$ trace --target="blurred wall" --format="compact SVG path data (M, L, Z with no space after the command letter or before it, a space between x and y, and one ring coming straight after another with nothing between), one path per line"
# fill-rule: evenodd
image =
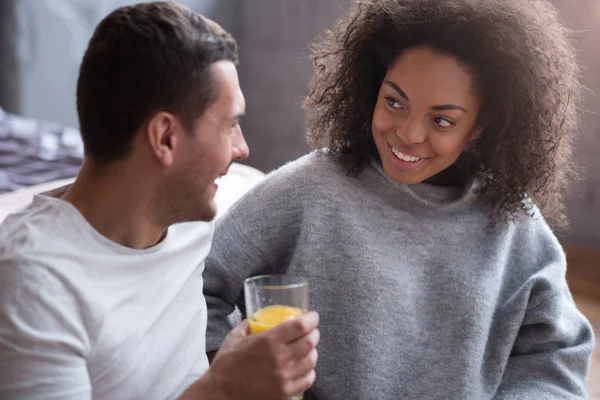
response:
M600 249L600 96L600 0L554 0L567 24L577 32L575 37L580 50L579 56L583 67L583 82L589 89L586 100L583 124L578 142L577 158L579 162L585 169L584 180L575 185L568 202L572 233L568 239L576 243L592 246Z
M117 7L141 2L138 0L0 0L0 105L10 111L27 116L74 126L78 126L75 104L75 91L80 61L96 24L106 15ZM234 0L180 0L179 2L218 21L228 29L233 29L235 16Z
M16 9L16 2L5 0L0 0L0 106L9 111L17 112L20 105L20 89L18 83L20 74L20 70L17 58L17 53L16 42L13 40L14 34L17 30Z
M307 88L312 69L308 56L308 42L323 30L331 26L335 20L341 16L349 4L348 0L248 0L240 2L237 31L240 48L240 78L247 102L247 115L241 123L251 149L248 163L266 171L298 157L308 151L304 136L304 114L300 104L307 92Z

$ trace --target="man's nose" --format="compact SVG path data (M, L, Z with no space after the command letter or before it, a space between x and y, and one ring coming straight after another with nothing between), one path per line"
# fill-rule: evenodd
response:
M233 139L232 148L233 156L231 157L235 160L243 160L249 157L249 147L246 142L241 129L238 129Z

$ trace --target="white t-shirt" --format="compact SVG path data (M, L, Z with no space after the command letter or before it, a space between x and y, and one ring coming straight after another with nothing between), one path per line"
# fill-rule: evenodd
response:
M205 352L206 305L203 295L202 273L205 259L209 251L214 227L213 223L188 223L171 226L163 242L149 249L136 250L116 244L95 231L72 204L56 198L64 189L38 196L26 210L10 215L0 226L0 399L91 399L130 400L175 399L209 368Z

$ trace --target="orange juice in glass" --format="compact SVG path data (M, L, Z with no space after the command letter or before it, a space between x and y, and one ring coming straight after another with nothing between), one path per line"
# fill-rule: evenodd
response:
M306 278L281 275L264 275L248 278L244 283L244 290L246 310L251 334L256 334L267 330L285 321L293 319L308 311L308 282ZM290 398L290 400L302 400L302 395Z

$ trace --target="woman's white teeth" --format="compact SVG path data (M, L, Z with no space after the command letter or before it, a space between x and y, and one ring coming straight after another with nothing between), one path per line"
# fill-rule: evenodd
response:
M420 158L404 154L392 147L392 151L396 157L403 161L410 162L416 162L422 160L422 158Z

